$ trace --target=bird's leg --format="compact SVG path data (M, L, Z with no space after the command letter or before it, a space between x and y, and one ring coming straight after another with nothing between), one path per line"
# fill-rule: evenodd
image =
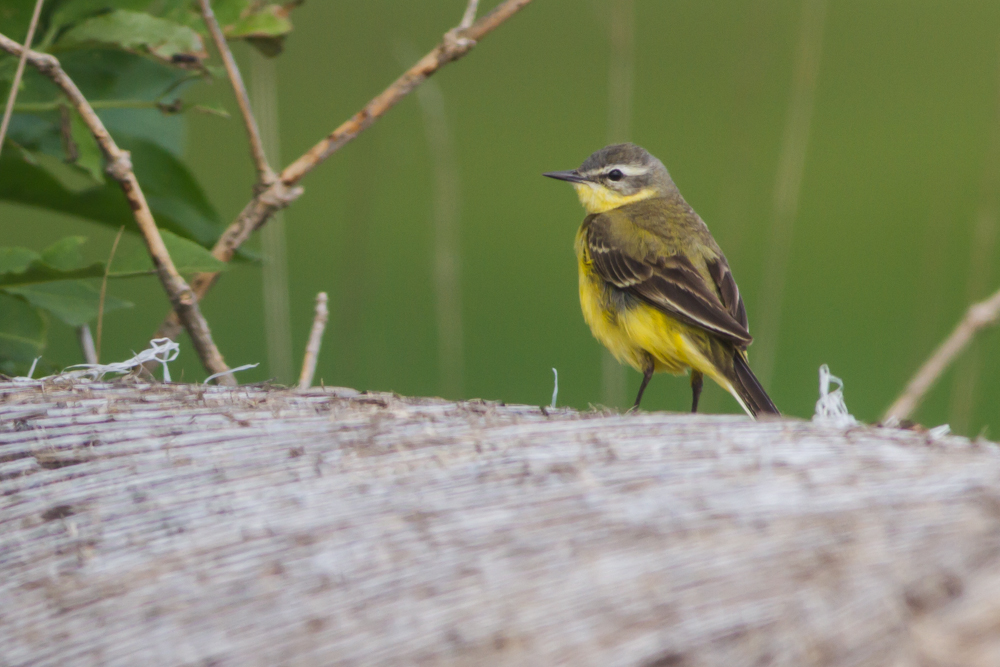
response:
M644 371L644 376L632 409L633 411L638 409L644 392L654 372L654 363L651 356L647 355L647 362Z
M692 369L690 382L693 396L691 413L697 413L697 410L700 396L703 386L703 373Z

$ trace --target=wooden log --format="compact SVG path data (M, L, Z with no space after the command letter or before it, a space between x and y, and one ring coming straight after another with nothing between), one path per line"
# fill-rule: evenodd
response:
M263 387L108 384L0 384L0 665L580 665L664 667L771 665L1000 666L1000 458L993 443L871 427L840 428L793 420L753 423L743 418L664 414L615 415L476 402L459 403L330 389L300 393Z

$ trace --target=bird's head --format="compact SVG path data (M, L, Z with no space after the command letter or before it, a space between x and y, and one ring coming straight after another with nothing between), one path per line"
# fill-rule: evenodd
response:
M625 143L610 145L589 156L580 167L575 170L545 173L544 176L569 182L573 185L584 208L591 214L601 213L631 203L654 197L666 196L677 190L667 170L661 162L644 149L634 144Z

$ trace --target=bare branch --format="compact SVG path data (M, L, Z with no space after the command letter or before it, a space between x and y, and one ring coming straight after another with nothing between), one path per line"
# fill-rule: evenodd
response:
M298 388L307 390L312 384L323 335L328 320L327 297L326 292L319 292L316 298L315 317L305 352Z
M301 196L303 189L297 185L301 178L371 125L441 67L464 56L483 38L532 1L530 0L507 0L467 28L449 31L438 45L363 108L294 162L284 169L277 180L250 201L213 247L212 254L221 261L229 262L238 248L277 211L285 208ZM195 275L191 284L199 298L204 296L218 277L218 273L204 273ZM176 314L172 313L161 325L156 337L175 337L180 329Z
M36 2L29 25L24 45L12 83L4 113L0 126L0 152L1 152L7 131L25 66L28 53L30 49L41 11L43 0L36 0Z
M912 378L902 393L884 414L882 422L897 422L909 417L941 375L982 329L996 325L1000 315L1000 290L986 300L972 305L950 335L946 338Z
M142 233L158 275L175 311L189 333L196 351L204 366L213 374L229 370L212 340L210 329L199 308L197 296L179 274L165 246L143 193L133 171L129 153L120 149L79 89L62 69L57 59L49 55L30 51L0 33L0 48L15 56L20 56L27 51L27 61L61 88L98 143L107 162L106 172L119 183L131 208L137 225ZM220 378L223 383L236 384L231 374Z
M252 155L255 164L259 186L265 187L273 182L276 176L267 160L257 123L253 114L246 88L240 72L220 26L211 8L210 0L199 0L203 19L222 58L246 127Z

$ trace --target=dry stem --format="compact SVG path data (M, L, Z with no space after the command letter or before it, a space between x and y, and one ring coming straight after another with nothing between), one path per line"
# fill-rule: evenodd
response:
M6 134L13 111L15 102L25 66L28 53L30 49L39 18L43 0L36 0L36 2L29 25L24 45L12 83L2 120L0 124L0 151L1 153Z
M94 344L94 340L89 325L86 323L77 327L77 333L78 339L84 359L84 363L89 364L98 364L98 356Z
M252 156L257 171L258 185L261 190L275 180L276 176L266 157L258 126L252 111L247 91L240 72L221 28L211 8L210 0L199 0L203 19L222 58L246 127Z
M327 296L326 292L319 292L316 298L315 317L305 352L298 388L307 390L311 385L314 376L322 339L328 319Z
M774 213L761 291L762 296L756 319L755 343L752 355L757 376L764 387L769 386L774 371L788 264L791 252L795 221L798 211L818 80L827 7L827 0L803 0L791 96L779 160L773 199Z
M460 29L465 29L470 27L474 22L478 10L479 0L469 0L466 10L458 27Z
M97 141L107 162L106 172L119 183L132 210L137 225L142 233L158 275L175 311L189 333L196 351L204 366L213 374L229 370L212 340L209 326L200 311L196 294L179 274L164 244L146 200L132 168L129 153L120 149L79 89L61 68L57 58L25 49L19 44L0 33L0 48L15 56L20 56L27 50L27 61L56 84L65 94ZM219 379L226 384L236 384L230 375Z
M218 260L228 262L243 243L277 211L286 207L298 198L304 192L297 182L327 158L355 138L443 66L464 56L484 37L532 1L530 0L507 0L467 28L449 31L438 45L363 108L283 170L276 180L252 199L222 235L213 248L212 253ZM191 286L200 299L204 296L218 278L218 273L201 273L193 277ZM174 337L181 331L176 314L171 314L161 325L155 337Z
M100 289L97 322L97 339L95 354L96 359L93 363L99 363L102 340L104 307L105 303L107 283L112 263L119 243L123 234L125 228L123 224L119 230L112 245L105 268Z
M895 422L908 418L940 376L972 340L976 333L985 328L995 325L1000 317L1000 290L987 299L970 306L965 315L952 332L939 346L912 378L903 392L890 407L882 417L883 422Z

